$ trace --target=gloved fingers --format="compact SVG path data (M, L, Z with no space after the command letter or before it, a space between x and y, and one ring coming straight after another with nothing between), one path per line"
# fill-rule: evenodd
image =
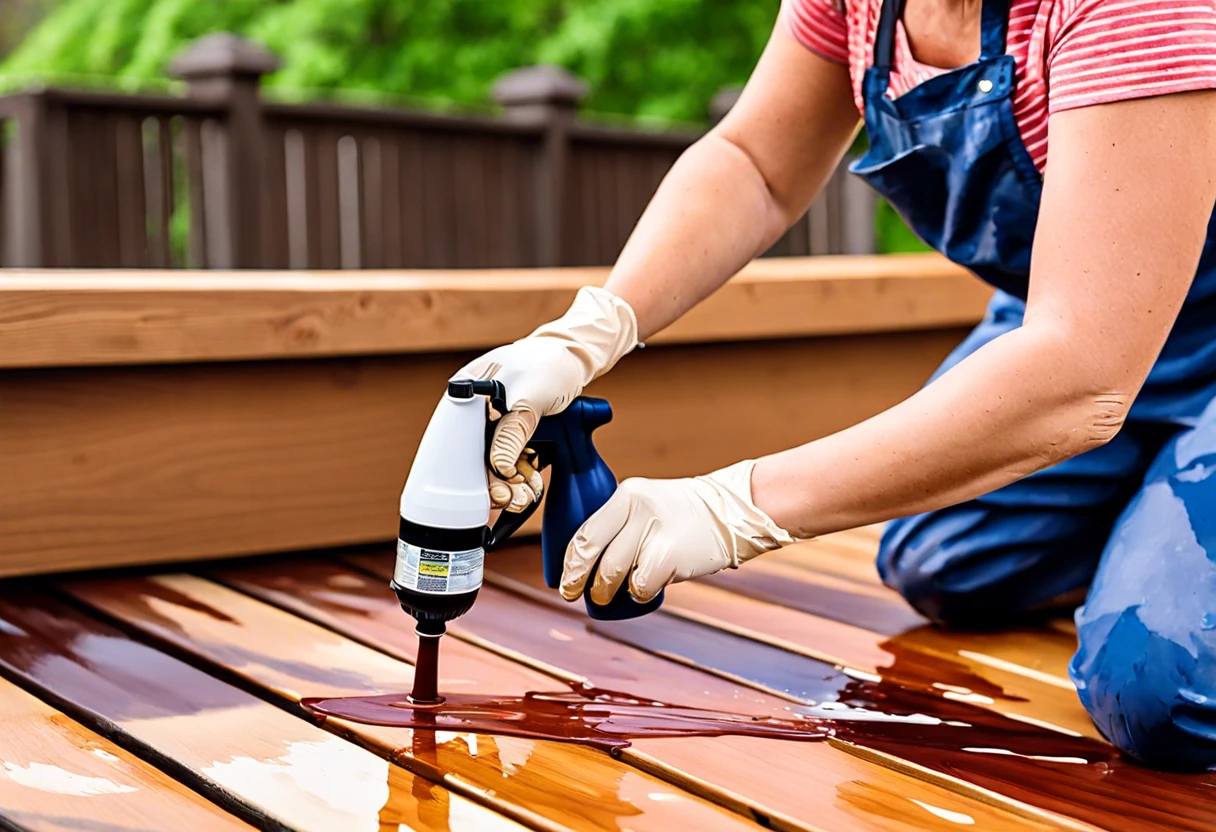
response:
M524 454L517 461L517 474L506 480L501 479L495 471L489 471L489 493L492 508L505 510L511 512L521 512L533 503L539 501L543 493L543 479L535 467L536 455L532 449L525 449Z
M623 527L605 548L597 566L590 593L591 602L600 605L608 604L622 585L627 581L641 559L645 557L644 550L651 530L656 521L653 516L644 519L637 516L636 512L631 512Z
M493 358L493 352L482 355L467 364L451 376L449 380L485 380L494 378L502 368L502 364Z
M560 590L563 597L568 601L575 601L582 592L592 569L606 547L624 527L629 516L630 505L629 496L625 489L618 489L600 509L587 520L570 541L565 554Z
M499 479L492 474L489 481L489 493L492 509L505 509L512 503L513 497L513 493L511 485Z
M521 408L504 414L496 424L489 454L489 461L495 472L504 479L510 479L519 473L517 464L538 424L539 418L534 412L528 409Z
M630 575L629 586L630 595L640 603L648 602L658 595L665 587L676 579L677 571L677 558L669 544L643 541L643 553L638 557L637 564Z
M523 482L532 493L532 501L539 501L543 495L544 489L544 481L537 467L537 453L531 448L525 448L522 456L516 461L517 474L522 477Z

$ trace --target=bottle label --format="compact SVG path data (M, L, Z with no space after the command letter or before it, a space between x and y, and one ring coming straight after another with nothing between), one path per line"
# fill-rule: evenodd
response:
M430 594L460 594L479 589L483 580L484 549L478 548L456 552L449 552L420 548L399 539L394 577L395 583L402 588Z

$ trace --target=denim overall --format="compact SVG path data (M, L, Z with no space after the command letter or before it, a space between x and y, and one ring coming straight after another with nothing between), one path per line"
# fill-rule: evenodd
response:
M1216 444L1216 220L1184 308L1122 431L1108 444L967 503L892 522L884 535L877 564L884 580L926 616L938 622L966 627L997 627L1089 593L1076 615L1079 647L1069 669L1081 699L1100 731L1119 748L1155 766L1185 769L1216 768ZM876 37L874 63L864 78L865 123L871 148L852 168L890 202L921 238L998 289L981 324L949 357L935 377L996 337L1021 325L1042 179L1020 137L1012 103L1015 84L1014 59L1004 53L1009 0L984 0L981 55L977 63L936 76L895 100L887 95L901 0L885 0Z

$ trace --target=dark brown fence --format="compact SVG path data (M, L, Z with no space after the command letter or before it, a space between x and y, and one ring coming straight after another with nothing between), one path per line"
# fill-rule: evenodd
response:
M698 133L611 128L577 119L583 84L558 67L528 67L506 75L494 88L502 117L460 117L422 112L320 104L292 105L263 101L258 80L277 65L272 55L229 34L203 38L174 63L173 70L189 84L185 98L43 89L0 98L0 247L0 265L93 268L122 267L280 268L482 267L609 264L613 261L662 177ZM873 199L862 185L839 172L811 210L772 250L781 255L873 252Z

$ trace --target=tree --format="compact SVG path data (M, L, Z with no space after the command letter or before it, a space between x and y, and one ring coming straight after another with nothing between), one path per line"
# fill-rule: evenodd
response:
M492 80L509 69L538 62L560 63L586 79L593 90L586 106L591 111L701 122L709 98L721 86L746 80L776 20L778 0L403 0L65 0L0 67L0 73L49 77L85 76L134 86L162 81L166 62L192 40L213 31L232 31L262 42L282 57L285 68L267 81L285 94L359 90L468 105L485 105Z

